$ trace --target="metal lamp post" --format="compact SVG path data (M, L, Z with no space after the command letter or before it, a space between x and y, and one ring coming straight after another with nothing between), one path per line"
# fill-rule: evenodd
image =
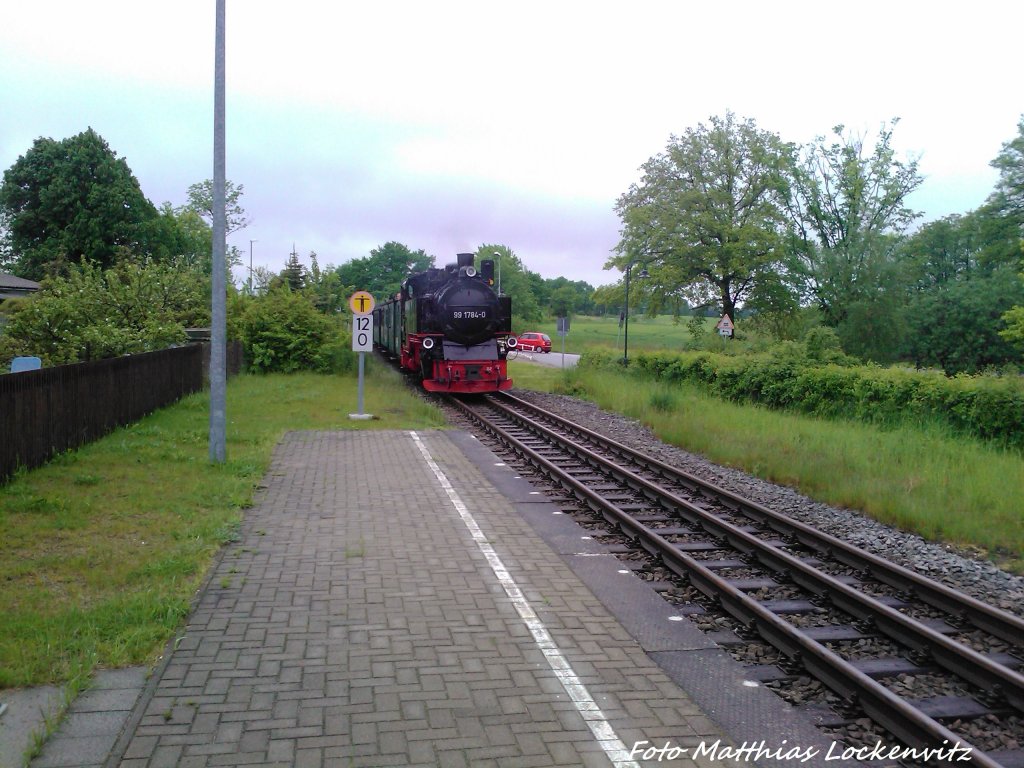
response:
M250 239L250 250L249 281L249 294L252 295L253 293L253 244L259 240Z
M225 109L225 0L217 0L215 27L214 98L214 144L212 268L211 307L209 455L211 463L223 464L226 460L226 218Z
M625 302L624 321L625 325L624 332L624 348L623 365L628 367L628 335L629 313L629 298L631 270L638 260L632 260L627 265L625 275ZM638 275L639 278L647 278L649 274L644 266Z

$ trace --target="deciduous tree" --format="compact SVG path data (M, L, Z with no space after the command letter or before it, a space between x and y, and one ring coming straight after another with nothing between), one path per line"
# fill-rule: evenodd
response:
M595 289L588 283L584 281L571 281L564 277L543 280L549 297L548 308L555 317L567 316L576 313L586 313L592 310L594 306L592 297Z
M307 275L307 283L306 290L317 309L326 314L336 314L342 311L346 305L348 295L336 269L331 265L327 265L324 269L320 268L316 252L310 252L311 265Z
M876 301L878 291L891 284L895 249L900 242L898 237L918 215L904 204L905 198L922 183L916 159L899 160L891 145L893 129L898 121L894 120L887 126L883 126L870 153L862 137L849 133L842 124L833 128L836 139L829 145L822 136L804 149L802 162L797 166L789 202L793 225L797 231L796 250L809 290L829 326L838 326L846 319L853 304Z
M1024 226L1024 115L1018 123L1018 135L1004 144L999 154L990 164L999 171L1000 177L994 195L995 203L1020 226Z
M541 297L545 295L544 282L540 275L527 269L520 258L508 246L495 244L483 244L476 250L476 264L479 266L483 260L490 259L500 263L502 294L512 297L513 325L518 332L529 330L543 319L544 313L542 308Z
M199 267L209 275L212 269L212 229L199 214L188 208L174 209L168 201L159 208L159 218L155 225L160 229L159 239L162 244L162 254L156 254L166 260Z
M901 246L902 256L910 271L910 284L918 290L926 291L946 284L960 277L968 276L978 268L978 253L980 246L977 235L977 228L972 215L963 216L955 214L924 225Z
M337 267L337 273L342 284L358 290L366 290L379 299L392 296L399 291L402 281L413 272L422 271L434 265L434 257L428 255L421 249L413 251L403 244L391 240L380 247L372 249L368 257L354 259Z
M9 222L9 213L0 205L0 268L6 271L11 268L14 264L13 254L11 244L11 236Z
M244 193L244 185L240 184L236 186L232 181L226 180L225 189L226 235L246 228L251 222L239 200ZM213 180L207 179L190 186L187 191L187 203L179 209L193 212L201 217L212 226L213 216Z
M1018 125L1018 135L1012 140L1004 144L1001 152L991 164L1001 172L995 193L989 199L987 208L1004 213L1004 250L1008 253L1014 253L1016 259L1024 258L1024 115ZM1024 303L1019 303L1004 314L1003 319L1006 327L1001 334L1002 338L1013 344L1019 349L1024 349ZM1006 241L1016 239L1016 249ZM1018 275L1019 279L1024 280L1024 275Z
M642 261L650 271L653 283L668 292L683 286L689 303L699 305L719 301L723 313L735 318L735 306L783 261L782 236L785 220L786 175L792 148L773 133L759 129L752 119L740 120L731 111L723 117L711 117L709 125L702 124L678 137L672 136L664 152L651 158L642 166L643 178L618 199L616 210L622 220L622 238L616 249L619 255L608 263L624 270L629 262Z
M202 272L184 265L148 262L124 258L106 270L90 262L70 266L65 276L54 276L44 280L42 289L32 297L18 300L0 342L0 363L18 354L39 356L49 365L77 362L161 349L173 343L185 342L185 327L208 324L208 283Z
M91 129L62 141L42 137L5 172L0 190L0 206L5 212L9 229L9 244L16 274L31 279L41 279L49 272L60 272L84 259L105 267L111 265L119 248L130 248L134 253L150 255L158 244L151 241L155 234L156 209L145 197L124 158L118 158L101 136Z
M577 304L577 296L575 291L569 286L562 286L553 290L551 294L550 307L551 313L557 317L568 317L575 313Z
M1003 267L988 275L952 281L942 288L921 294L912 301L907 314L910 332L906 338L909 357L919 366L939 366L948 374L964 372L974 373L988 366L997 366L1020 360L1019 352L1013 347L1013 332L1006 333L1004 324L1011 307L1024 303L1024 287L1014 269Z

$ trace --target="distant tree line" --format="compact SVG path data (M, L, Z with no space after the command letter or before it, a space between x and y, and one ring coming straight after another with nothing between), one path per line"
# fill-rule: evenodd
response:
M513 297L514 325L524 331L527 325L540 323L548 317L590 313L594 311L594 287L583 281L570 281L564 277L545 279L529 269L509 246L497 244L482 244L475 251L477 265L487 258L496 262L494 289ZM379 300L393 296L399 291L402 281L411 273L434 267L441 267L455 260L455 254L449 254L443 261L421 249L413 250L403 244L392 241L371 250L369 256L353 259L335 269L340 283L353 290L367 290Z
M5 301L0 308L0 367L17 355L38 355L50 366L157 349L186 342L186 328L208 326L212 243L213 189L209 179L189 186L184 206L156 206L147 199L124 158L120 158L92 128L65 140L41 138L4 173L0 193L0 268L42 283L42 290L30 298ZM382 298L396 293L407 274L435 265L435 257L392 240L340 266L323 265L314 251L304 263L294 246L279 272L257 267L242 287L229 282L229 335L243 341L251 371L342 370L351 365L344 318L349 294L360 288ZM528 270L508 246L481 245L480 258L495 258L501 263L502 291L516 296L516 321L520 327L541 322L546 315L591 311L593 288L587 283L545 279ZM230 234L250 224L241 202L244 187L227 182L227 229ZM237 251L231 248L228 267L241 263Z

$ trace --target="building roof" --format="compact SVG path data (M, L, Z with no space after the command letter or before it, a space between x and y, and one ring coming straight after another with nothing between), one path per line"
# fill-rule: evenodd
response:
M42 287L39 283L18 277L14 275L6 273L0 273L0 289L15 289L25 291L33 291L38 290Z

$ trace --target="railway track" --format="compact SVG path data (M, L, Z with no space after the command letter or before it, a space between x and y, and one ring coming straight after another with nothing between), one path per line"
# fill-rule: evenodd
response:
M1024 620L670 466L505 393L472 402L448 401L488 434L578 500L586 511L578 515L579 522L675 605L744 661L749 676L806 706L801 689L808 677L828 688L830 707L811 705L822 724L850 742L849 726L866 716L909 748L948 749L957 743L970 750L971 766L1024 767Z

